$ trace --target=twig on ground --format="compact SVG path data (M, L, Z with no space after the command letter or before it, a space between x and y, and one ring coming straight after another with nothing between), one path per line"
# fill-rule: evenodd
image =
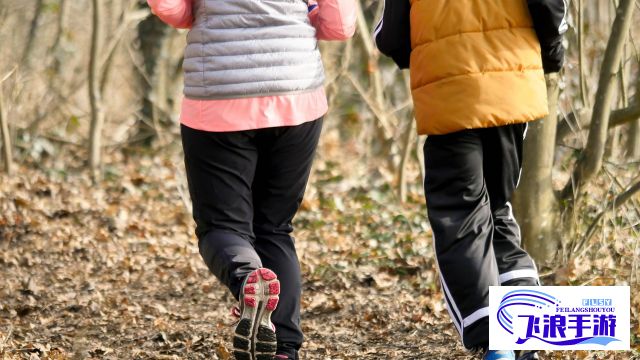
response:
M640 181L638 181L624 192L616 196L612 202L597 216L590 226L585 235L575 248L573 252L576 252L583 248L586 243L590 240L595 233L602 218L609 212L615 210L633 197L636 193L640 192Z

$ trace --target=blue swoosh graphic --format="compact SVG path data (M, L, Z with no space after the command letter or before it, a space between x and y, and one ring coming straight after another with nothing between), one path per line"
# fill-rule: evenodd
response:
M500 323L505 325L508 328L512 330L513 330L513 326L511 325L511 321L505 318L503 313L499 313L498 318L498 319ZM506 319L506 323L504 323L501 321L500 320L500 316L502 316L505 321Z
M532 336L526 339L518 338L515 344L522 344L526 343L529 339L535 339L539 340L548 344L560 346L568 346L582 344L595 344L605 346L612 342L621 340L615 338L609 337L590 337L560 341L550 341L536 336Z
M501 318L506 321L508 324L512 324L512 321L509 319L504 315L504 310L503 312L499 312L498 315L499 317L503 317Z
M607 346L609 343L617 341L622 341L620 340L615 338L609 337L594 337L590 339L582 342L582 344L596 344L604 346Z
M536 306L528 303L511 303L501 306L498 310L498 314L499 314L507 307L516 305L520 305L532 307L534 307ZM508 329L503 323L498 316L498 321L501 326L502 326L504 330L513 335L513 331Z
M508 319L511 319L509 320L513 319L513 316L512 315L508 313L506 309L504 309L502 313L506 315Z
M524 297L520 298L521 297L514 297L516 298L512 298L506 301L502 301L500 305L510 303L516 301L526 301L546 306L547 304L537 300L528 299Z
M520 305L532 307L534 307L536 306L528 303L511 303L501 306L498 310L498 312L500 312L507 307L513 306L516 305Z
M506 296L502 299L501 304L505 302L504 301L510 298L518 296L523 296L537 298L543 300L552 304L552 305L556 305L556 303L548 299L541 296L530 294L514 294L516 295L512 295Z
M534 290L515 290L505 294L505 297L517 292L520 292L524 294L529 294L533 293L543 295L548 297L554 300L558 300L556 298L546 293Z

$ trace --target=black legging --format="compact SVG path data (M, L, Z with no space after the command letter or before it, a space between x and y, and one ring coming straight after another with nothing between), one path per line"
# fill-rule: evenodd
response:
M269 268L277 274L281 284L280 304L272 317L278 340L278 352L295 359L303 340L300 322L301 279L300 268L293 239L290 235L293 230L292 221L302 201L322 127L322 118L299 126L270 128L235 132L206 132L182 126L182 137L189 188L193 204L193 212L201 255L212 273L238 298L243 279L250 272L261 267Z

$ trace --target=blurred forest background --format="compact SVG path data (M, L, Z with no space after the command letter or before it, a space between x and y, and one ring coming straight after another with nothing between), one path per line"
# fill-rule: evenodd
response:
M0 0L0 166L0 356L4 359L185 359L228 359L231 297L213 280L201 262L193 235L177 122L182 88L181 63L186 32L171 29L152 16L143 0ZM382 1L361 0L357 35L346 43L322 43L330 106L317 159L302 210L296 220L298 244L305 277L303 311L307 340L304 356L310 359L469 358L452 340L458 337L449 321L439 289L423 195L422 138L416 136L407 76L377 52L370 34L382 9ZM548 76L551 116L531 125L526 142L525 167L514 205L526 246L538 262L544 285L631 285L632 298L632 352L620 354L590 352L546 353L551 359L640 358L640 26L640 2L633 0L570 0L570 29L566 36L567 59L563 74Z

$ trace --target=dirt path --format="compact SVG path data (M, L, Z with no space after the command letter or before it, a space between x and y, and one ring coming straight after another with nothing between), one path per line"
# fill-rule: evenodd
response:
M0 356L6 359L229 359L232 299L208 273L199 256L192 233L190 216L184 203L184 186L171 165L150 160L120 168L99 187L93 186L83 176L47 177L36 171L23 169L18 177L0 179ZM380 205L375 195L355 188L341 193L332 191L331 184L324 183L325 194L313 191L296 221L298 244L304 274L303 322L307 338L303 359L472 359L458 344L458 337L448 320L435 280L428 227L419 201L404 208ZM548 358L592 358L598 354L548 354ZM628 353L606 358L626 359L634 356Z

